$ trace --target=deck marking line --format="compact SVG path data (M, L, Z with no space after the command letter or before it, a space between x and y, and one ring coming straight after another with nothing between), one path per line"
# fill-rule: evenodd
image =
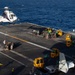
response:
M43 46L30 42L23 39L19 38L18 37L9 35L9 37L19 40L23 42L25 42L32 45L39 47L43 49L50 50L49 48Z
M10 37L21 41L24 42L25 42L32 45L39 47L43 49L50 50L49 48L36 44L25 40L17 37L16 36L12 36L8 34L1 32L0 33L2 34Z
M2 32L0 32L0 34L2 34L6 36L8 36L10 35Z
M2 34L10 37L21 41L24 42L29 43L30 44L41 48L44 49L51 51L52 51L52 50L46 47L33 43L22 39L15 36L12 36L8 34L1 32L0 33L1 34ZM69 56L70 55L64 55L70 58L75 60L75 59Z
M6 54L2 52L0 52L0 54L1 54L15 61L20 64L25 66L25 64L13 58Z
M9 37L19 40L23 42L29 42L27 41L22 39L15 36L8 35Z
M33 62L33 60L25 56L24 55L12 50L9 51L11 52L22 57L23 58L24 58L32 62Z
M43 49L50 50L49 48L36 44L28 41L27 43L35 46L39 47Z

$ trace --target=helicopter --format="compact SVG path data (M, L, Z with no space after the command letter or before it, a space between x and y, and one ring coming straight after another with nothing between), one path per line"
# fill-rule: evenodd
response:
M12 23L18 20L18 17L11 11L10 11L8 7L4 7L4 11L2 15L0 17L0 23L6 23L4 22L11 23Z

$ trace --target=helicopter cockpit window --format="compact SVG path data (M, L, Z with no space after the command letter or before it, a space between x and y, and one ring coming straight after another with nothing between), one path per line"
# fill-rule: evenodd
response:
M10 15L10 19L14 19L12 18L16 15L12 14Z

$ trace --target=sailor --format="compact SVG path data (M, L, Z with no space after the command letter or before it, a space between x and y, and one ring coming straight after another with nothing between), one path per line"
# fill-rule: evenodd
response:
M53 29L48 28L48 33L51 34L52 30Z
M3 42L4 46L6 44L6 40L4 40Z
M11 41L10 50L12 50L14 45Z
M14 73L15 69L13 67L12 69L12 75L14 75Z
M47 31L49 35L49 38L51 38L52 29L51 28L47 28Z

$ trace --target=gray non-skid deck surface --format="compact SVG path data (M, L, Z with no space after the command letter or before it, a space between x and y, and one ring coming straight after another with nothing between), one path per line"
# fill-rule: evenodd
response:
M28 74L30 71L33 65L32 59L33 61L36 57L45 56L43 55L50 52L47 50L33 45L19 40L6 36L2 34L0 34L0 43L1 41L0 45L1 47L0 51L1 49L0 58L0 62L4 64L3 65L0 69L0 75L28 75ZM42 37L31 34L30 32L32 32L32 29L41 29L45 27L42 27L28 23L22 23L24 24L14 25L0 26L0 32L5 32L3 33L9 34L13 36L15 36L22 39L26 40L30 42L32 42L36 44L38 44L45 47L49 48L56 47L62 52L63 52L67 55L71 57L75 55L75 51L74 49L75 47L67 48L64 43L61 42L63 42L63 38L51 39L46 39ZM3 49L3 45L2 43L4 39L8 40L10 43L11 41L15 43L15 47L13 51L4 51ZM62 73L58 73L58 75L74 75L75 73L74 71L75 71L75 70L70 70L67 74ZM12 72L12 70L14 67L14 72ZM7 55L3 55L2 53L6 54ZM55 73L54 75L56 75Z

